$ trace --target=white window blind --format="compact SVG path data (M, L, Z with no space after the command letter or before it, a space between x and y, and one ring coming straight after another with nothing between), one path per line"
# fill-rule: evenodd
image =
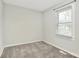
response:
M72 37L72 31L73 33L72 28L72 8L67 8L63 9L59 11L58 11L57 15L58 13L58 21L59 19L57 30L57 34L67 36Z

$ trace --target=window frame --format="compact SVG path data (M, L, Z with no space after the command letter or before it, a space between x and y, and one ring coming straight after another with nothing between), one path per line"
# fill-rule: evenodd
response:
M57 15L58 19L57 17L57 24L56 35L62 36L66 37L73 38L74 41L75 37L75 20L74 22L75 16L75 11L74 13L75 9L75 5L76 7L75 3L71 3L73 4L70 4L61 8L60 8L56 10L55 11ZM71 14L72 22L72 33L73 31L72 36L62 35L64 34L59 34L58 32L59 20L59 15L58 17L59 13L59 11L60 13L62 9L63 11L66 7L67 8L70 7L72 8L72 16Z

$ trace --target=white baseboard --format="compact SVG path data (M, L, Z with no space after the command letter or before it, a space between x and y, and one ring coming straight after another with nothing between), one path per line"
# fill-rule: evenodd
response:
M59 47L59 46L46 41L43 41L53 46L55 46L55 47L60 49L70 54L79 58L79 55L75 53L73 53L63 48Z
M23 43L12 44L4 46L4 48L9 47L16 46L17 45L28 44L30 43L42 41L43 40L37 40L35 41L34 41Z

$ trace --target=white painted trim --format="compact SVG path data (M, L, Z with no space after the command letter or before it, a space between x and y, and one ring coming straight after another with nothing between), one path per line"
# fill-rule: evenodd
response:
M55 47L60 49L74 56L79 57L79 55L75 53L73 53L65 49L60 47L57 45L51 43L47 41L43 41L53 46L55 46Z
M34 41L23 43L12 44L4 46L4 48L9 47L15 46L18 45L29 44L30 43L42 41L43 40L36 40L38 41Z

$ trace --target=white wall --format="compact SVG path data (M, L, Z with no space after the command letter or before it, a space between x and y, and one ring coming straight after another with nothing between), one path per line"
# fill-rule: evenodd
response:
M1 24L2 20L2 1L0 0L0 45L1 47L2 37L1 31L2 29L2 22Z
M3 50L3 46L2 41L3 43L2 39L3 41L3 5L2 0L0 0L0 55L1 55Z
M77 30L76 35L77 33L76 38L77 39L73 40L70 38L64 37L57 35L56 34L57 20L57 18L55 12L54 13L53 8L44 12L44 19L45 29L44 27L45 33L45 40L44 41L49 43L50 44L55 45L55 46L60 48L75 55L78 56L79 56L79 45L78 47L79 43L79 25L78 27L79 23L79 7L74 8L78 11L74 14L78 17L75 18L78 18L74 20L77 22L76 25L76 30L77 28L76 32ZM60 3L60 5L61 5L61 4ZM78 21L76 21L76 20L77 20Z
M76 43L77 45L75 46L78 46L77 48L78 48L77 52L79 53L79 47L78 45L79 45L79 0L77 0L76 9Z
M5 35L4 46L8 46L20 44L25 44L33 42L40 41L42 40L42 13L30 10L16 6L12 5L5 4Z

